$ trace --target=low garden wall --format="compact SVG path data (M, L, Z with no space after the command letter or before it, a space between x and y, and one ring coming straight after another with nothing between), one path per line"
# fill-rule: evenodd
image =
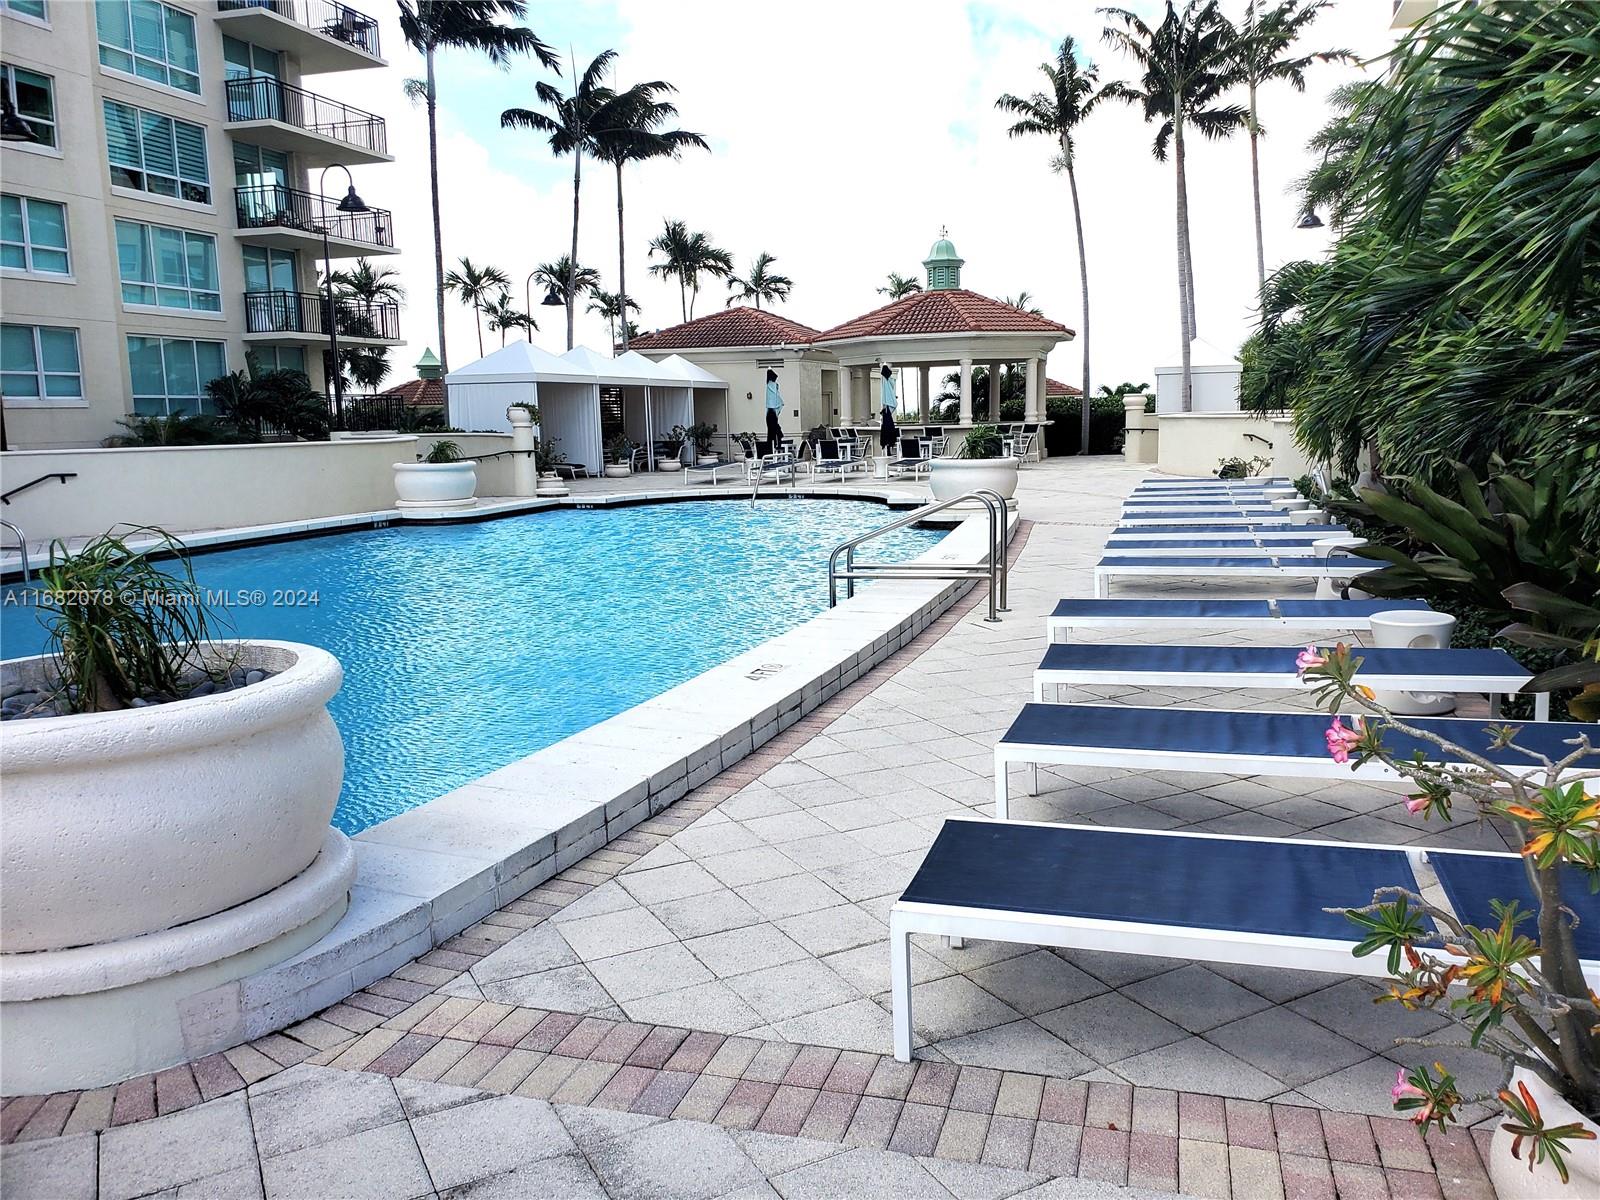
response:
M1221 460L1228 458L1265 458L1269 464L1261 473L1278 473L1272 467L1280 442L1292 448L1292 432L1287 424L1280 425L1260 414L1240 412L1159 413L1158 469L1165 473L1187 476L1205 476L1215 474Z

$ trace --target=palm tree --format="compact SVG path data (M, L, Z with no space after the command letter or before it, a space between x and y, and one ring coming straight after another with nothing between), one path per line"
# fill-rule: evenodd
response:
M1182 367L1181 411L1192 411L1191 343L1197 335L1195 295L1186 180L1186 136L1191 127L1206 138L1223 139L1246 124L1247 112L1239 106L1217 103L1223 94L1242 79L1234 54L1231 30L1214 0L1189 0L1180 11L1172 0L1166 0L1164 18L1153 29L1134 13L1117 7L1098 10L1118 23L1104 28L1105 41L1131 55L1143 73L1137 87L1117 82L1104 86L1101 95L1141 105L1145 122L1160 122L1152 147L1156 161L1165 162L1171 147L1175 169L1176 223Z
M709 150L709 145L701 134L681 130L660 128L678 115L675 105L657 98L662 94L676 90L670 84L656 81L635 86L620 94L615 109L615 119L597 135L597 157L613 165L616 175L619 275L617 295L637 312L637 305L627 296L625 278L626 255L624 226L623 169L629 163L664 157L676 158L683 149L693 147ZM630 339L630 323L624 320L621 325L622 347L626 349Z
M526 332L537 330L537 324L530 314L516 310L507 291L502 291L496 301L484 304L483 311L487 318L487 326L492 331L500 331L502 340L502 349L506 344L506 334L508 330L520 328Z
M732 304L737 300L753 300L758 311L763 300L773 303L786 302L792 290L792 279L769 270L776 261L773 255L762 251L755 259L747 276L729 278L729 285L731 293L728 303Z
M1336 115L1306 143L1309 152L1323 151L1318 164L1297 181L1290 190L1300 195L1303 213L1312 213L1318 208L1327 208L1330 225L1336 233L1353 215L1366 174L1357 167L1362 147L1373 132L1374 114L1383 110L1387 102L1388 85L1376 80L1363 80L1337 87L1329 93L1327 105Z
M1325 9L1330 8L1333 0L1280 0L1272 9L1262 9L1260 0L1248 0L1243 24L1233 31L1234 53L1239 70L1248 90L1247 132L1250 140L1252 184L1259 284L1264 289L1266 282L1258 152L1258 141L1263 131L1258 120L1258 90L1266 83L1281 80L1289 82L1297 91L1305 92L1305 69L1313 62L1355 62L1355 56L1345 49L1291 55L1290 50L1301 34Z
M922 291L922 284L912 275L901 275L895 272L890 272L887 277L886 285L876 289L877 293L886 295L893 301L898 300L912 294Z
M554 261L539 264L532 273L533 278L542 288L553 290L569 307L585 295L595 290L601 278L597 269L580 265L574 267L569 255L563 255Z
M701 276L726 279L733 273L732 257L728 252L713 245L705 232L689 233L684 221L665 221L663 233L650 242L649 251L652 256L659 254L664 260L649 267L650 273L663 277L676 277L680 290L680 303L684 321L691 319Z
M1002 301L1005 305L1016 308L1033 316L1043 316L1043 312L1034 303L1034 299L1029 291L1024 290L1014 297L1003 297Z
M469 258L463 256L459 261L459 270L453 269L446 274L444 284L446 290L457 294L461 302L473 309L477 327L480 359L484 354L481 315L491 304L493 295L509 291L510 280L504 271L494 266L473 264Z
M330 278L340 295L370 305L385 302L398 303L405 299L405 288L399 281L399 272L389 267L374 264L366 257L359 257L353 270L334 270Z
M591 293L592 298L586 309L587 312L597 313L607 320L612 346L617 344L618 323L629 310L636 312L640 311L639 305L630 297L624 296L620 291L613 293L595 287ZM627 345L628 328L633 322L623 320L623 347Z
M1082 394L1090 395L1090 302L1085 239L1075 171L1075 132L1105 93L1097 91L1098 73L1092 64L1078 62L1074 40L1069 36L1062 38L1054 61L1039 66L1047 81L1048 89L1024 98L1007 93L998 98L995 107L1018 118L1007 131L1012 138L1038 133L1050 137L1058 150L1054 163L1068 178L1079 257L1082 306L1080 336L1082 355ZM1089 408L1082 405L1080 453L1089 453ZM1015 307L1027 309L1020 301Z
M439 357L442 371L448 372L448 355L445 336L444 266L438 177L436 53L441 49L456 48L480 51L499 67L507 67L512 54L533 53L544 66L559 70L557 56L529 29L497 23L500 15L519 21L526 13L524 0L399 0L400 24L405 41L424 56L426 68L424 84L428 126Z

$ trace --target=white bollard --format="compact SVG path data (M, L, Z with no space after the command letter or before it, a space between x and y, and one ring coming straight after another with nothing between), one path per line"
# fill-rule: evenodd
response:
M1448 614L1427 611L1397 610L1372 614L1371 627L1374 643L1379 648L1441 649L1449 646L1457 618ZM1446 693L1441 694L1378 690L1376 694L1377 702L1399 715L1433 715L1453 711L1456 705L1455 695Z
M1328 516L1326 510L1309 507L1302 509L1288 511L1290 527L1326 523Z
M507 409L507 415L512 427L512 494L521 497L530 497L536 494L538 481L536 461L533 452L536 447L537 433L533 425L531 413L524 407L514 406Z
M1317 539L1312 542L1314 560L1325 564L1336 557L1360 565L1365 565L1365 560L1337 553L1340 549L1366 544L1366 538L1352 535L1341 535ZM1317 599L1339 599L1341 595L1334 576L1324 576L1318 580L1316 594Z

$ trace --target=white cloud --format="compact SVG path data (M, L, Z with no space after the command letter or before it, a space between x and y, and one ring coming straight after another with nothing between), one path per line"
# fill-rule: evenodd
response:
M1035 91L1055 40L1069 32L1100 66L1102 78L1130 77L1131 67L1100 42L1101 19L1087 3L1016 0L969 6L946 2L830 0L801 7L695 0L620 0L612 6L532 4L528 22L543 39L586 60L605 45L617 48L620 80L663 78L677 85L682 126L706 134L714 151L630 169L626 184L629 290L644 305L643 328L679 320L677 288L647 275L646 243L666 217L683 219L733 252L740 267L765 249L795 281L794 297L780 312L823 328L874 307L886 272L915 270L943 225L967 261L963 283L992 296L1028 290L1048 315L1079 327L1077 259L1066 180L1048 171L1051 149L1043 139L1008 140L995 96ZM533 104L534 64L503 71L452 52L441 60L440 164L446 267L463 255L504 267L520 300L527 271L567 250L571 227L571 159L553 160L536 134L497 128L501 108ZM1079 182L1089 249L1095 382L1143 379L1176 356L1177 330L1172 167L1152 160L1151 130L1130 107L1108 106L1088 122L1079 140ZM311 83L387 116L393 164L357 172L367 201L394 210L401 272L409 292L400 365L436 341L425 118L400 96L401 79L422 73L420 59L403 44L392 6L371 0L390 68ZM1189 188L1202 337L1231 350L1248 331L1256 284L1247 141L1242 135L1226 143L1191 145ZM1263 97L1262 194L1268 266L1323 251L1326 236L1294 229L1297 205L1285 188L1311 165L1304 142L1326 119L1325 94L1360 73L1354 67L1316 66L1305 96L1277 84ZM616 197L609 167L585 163L580 258L616 283ZM1390 46L1387 2L1356 0L1334 8L1311 30L1307 47L1341 46L1372 57ZM452 361L458 365L478 354L471 316L452 299L446 303ZM563 311L537 307L539 345L564 349ZM580 313L577 340L604 349L605 323ZM1078 378L1078 351L1069 345L1051 358L1052 375ZM723 304L724 290L714 285L700 297L697 315Z

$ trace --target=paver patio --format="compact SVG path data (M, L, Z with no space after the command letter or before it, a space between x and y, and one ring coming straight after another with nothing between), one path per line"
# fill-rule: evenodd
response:
M1025 700L1043 645L1043 616L1061 596L1090 594L1089 574L1122 496L1142 472L1098 461L1050 463L1025 473L1009 615L996 627L958 609L884 667L691 796L425 957L299 1027L198 1064L83 1096L14 1098L4 1106L6 1183L58 1171L63 1194L131 1196L207 1178L194 1194L291 1195L512 1195L1016 1195L1058 1176L1206 1196L1493 1195L1469 1134L1422 1138L1386 1105L1397 1065L1438 1054L1393 1042L1437 1027L1438 1018L1371 1003L1372 985L1338 976L971 942L958 950L920 938L913 953L918 1064L895 1064L889 1051L887 914L944 818L992 812L992 742ZM1492 826L1430 827L1404 813L1393 787L1146 771L1040 769L1041 796L1013 786L1013 816L1024 819L1384 842L1505 847ZM1095 694L1142 703L1278 709L1305 703L1282 692L1205 693L1118 688ZM1491 1060L1453 1051L1451 1065L1472 1091L1494 1083ZM1265 645L1273 635L1233 632L1180 640ZM1168 594L1249 594L1225 586L1167 589Z

